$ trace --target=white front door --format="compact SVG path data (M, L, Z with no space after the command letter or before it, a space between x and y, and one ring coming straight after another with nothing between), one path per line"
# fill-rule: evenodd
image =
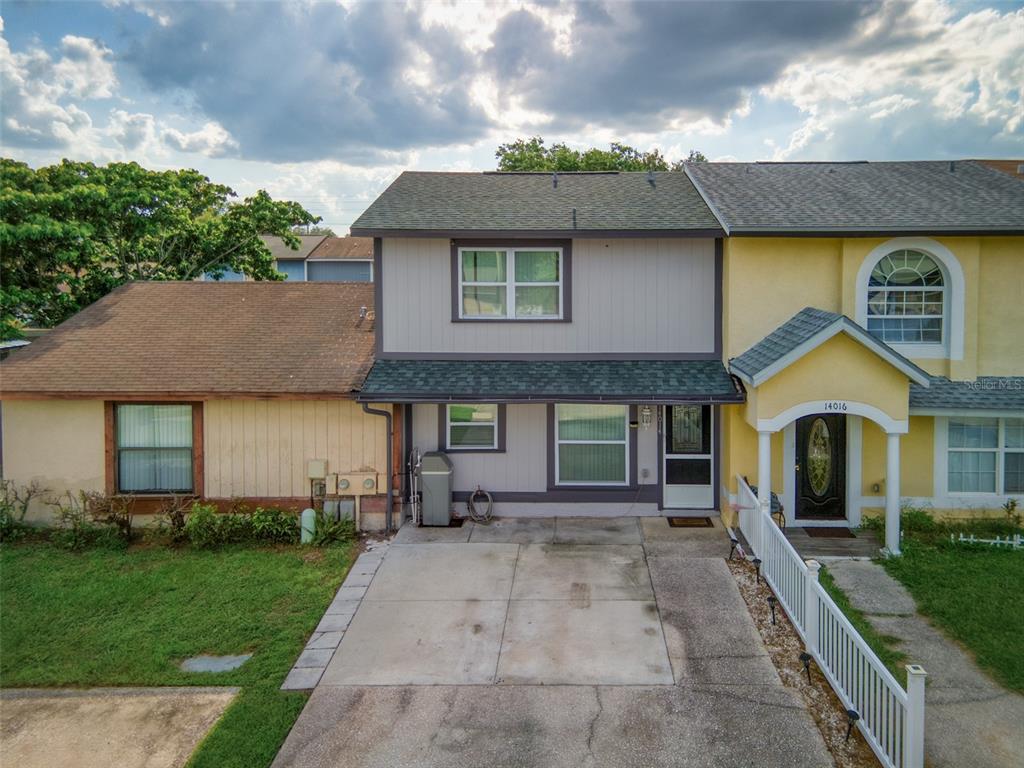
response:
M664 463L662 468L663 500L665 509L710 509L714 507L713 470L714 441L713 414L711 405L684 405L680 406L665 406L663 416Z

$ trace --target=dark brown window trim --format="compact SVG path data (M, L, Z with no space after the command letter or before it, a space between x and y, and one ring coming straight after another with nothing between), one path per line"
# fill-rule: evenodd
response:
M437 407L438 415L438 442L439 450L456 454L498 454L506 452L506 404L498 404L497 421L496 427L497 431L497 448L466 448L452 447L448 445L447 414L447 406L460 403L439 403Z
M454 239L450 240L451 256L451 322L458 323L502 324L513 323L541 324L546 323L568 323L572 321L572 239L528 239L509 237L510 238ZM558 318L540 318L536 319L522 318L460 318L459 313L460 290L459 271L459 248L499 248L501 247L518 248L560 248L562 252L561 266L562 280L562 316Z
M192 490L179 493L158 492L152 493L122 493L118 490L116 430L116 407L121 403L117 401L104 401L105 483L105 489L108 496L120 495L149 498L157 498L187 495L203 497L205 485L204 466L204 454L203 403L183 401L127 401L125 405L192 405L192 436L193 486Z

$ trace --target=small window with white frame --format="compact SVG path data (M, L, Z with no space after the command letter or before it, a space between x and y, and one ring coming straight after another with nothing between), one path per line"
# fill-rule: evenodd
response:
M500 447L499 425L500 409L497 404L450 404L445 407L445 448L451 451L498 451Z
M563 318L563 297L564 257L562 248L537 246L518 248L460 248L458 252L458 274L459 282L458 315L459 319L486 320L557 320Z
M952 494L995 494L999 495L1024 493L1024 419L1003 418L951 417L948 422L948 491Z

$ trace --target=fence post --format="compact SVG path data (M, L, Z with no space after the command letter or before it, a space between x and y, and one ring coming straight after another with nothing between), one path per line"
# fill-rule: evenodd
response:
M807 569L804 581L804 622L805 646L808 653L816 656L818 649L818 601L815 586L819 581L820 563L814 559L806 560Z
M906 768L923 768L924 764L925 716L925 680L927 673L920 665L906 665L907 677L907 710L904 725L904 755Z

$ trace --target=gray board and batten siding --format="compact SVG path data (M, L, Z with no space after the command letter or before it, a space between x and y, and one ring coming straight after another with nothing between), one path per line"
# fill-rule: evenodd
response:
M378 357L438 357L568 356L600 358L611 355L632 358L650 357L713 358L717 356L718 257L714 238L682 238L572 239L571 266L565 286L571 314L569 321L496 321L452 322L453 278L451 239L384 237L381 241L381 272L378 276L383 332ZM524 242L509 240L510 246Z

